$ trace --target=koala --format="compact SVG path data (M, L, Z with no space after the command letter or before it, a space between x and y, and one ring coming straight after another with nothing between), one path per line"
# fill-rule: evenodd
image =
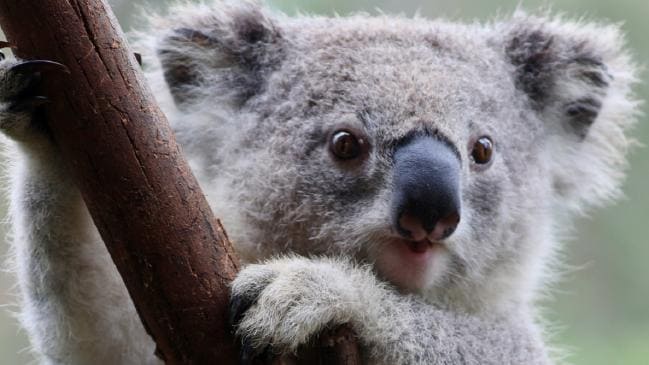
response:
M242 364L270 354L292 354L324 330L346 323L356 332L366 364L552 364L554 357L537 310L539 295L555 275L558 242L574 217L619 196L631 139L628 132L638 116L638 103L633 93L637 70L617 26L516 11L513 15L485 23L464 23L415 17L357 14L346 17L286 16L251 1L175 5L167 15L150 16L146 26L134 34L135 48L144 55L146 74L215 212L220 216L245 265L231 286L231 318L242 347ZM20 318L43 364L157 364L161 363L79 194L42 120L44 96L34 94L35 85L59 67L48 61L3 60L0 65L0 127L7 137L9 213L15 269L22 298Z

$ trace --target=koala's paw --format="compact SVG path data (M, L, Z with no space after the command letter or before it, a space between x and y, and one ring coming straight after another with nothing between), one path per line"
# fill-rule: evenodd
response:
M35 136L44 135L46 130L37 114L41 107L49 101L45 96L37 95L36 89L44 77L53 72L69 72L65 66L56 62L44 60L33 60L29 61L15 60L4 60L2 55L0 63L0 130L12 139L19 141L25 141Z
M323 330L359 319L361 303L358 290L354 288L352 268L334 260L314 260L303 258L289 258L275 260L265 264L250 265L243 269L234 281L232 287L230 313L230 319L242 341L241 364L249 364L261 359L268 360L272 355L293 354L301 346L316 338Z

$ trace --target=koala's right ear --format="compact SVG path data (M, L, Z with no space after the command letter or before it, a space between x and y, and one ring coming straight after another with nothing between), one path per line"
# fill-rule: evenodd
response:
M173 18L175 27L168 33L164 35L157 48L157 53L160 60L164 77L177 106L184 107L202 99L207 96L218 97L220 102L228 102L234 105L239 105L254 95L262 88L266 77L281 61L283 54L282 35L263 7L255 2L241 1L239 2L220 2L214 6L198 5L189 7L185 4L179 14Z

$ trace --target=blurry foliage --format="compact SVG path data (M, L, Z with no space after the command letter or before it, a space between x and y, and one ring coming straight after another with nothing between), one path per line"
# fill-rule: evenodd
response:
M556 326L558 334L553 338L556 345L570 350L569 361L574 364L603 365L649 365L649 359L649 203L649 195L646 191L649 180L649 148L639 148L632 154L629 175L624 189L627 197L613 207L598 211L589 218L581 220L575 230L576 240L566 243L565 260L570 268L564 276L564 280L553 292L553 298L548 304L546 315ZM443 17L460 20L487 19L494 16L508 14L516 7L520 0L456 0L452 2L439 0L270 0L271 5L290 14L302 13L341 14L357 11L376 13L378 8L388 13L421 14L428 17ZM649 59L649 43L646 39L649 29L649 0L566 0L553 2L531 0L522 2L522 7L529 10L550 8L555 12L622 23L627 33L630 47L639 62ZM6 313L0 313L0 358L3 364L26 364L31 357L23 350L28 346L24 334L19 332L13 319ZM162 0L111 0L112 4L124 28L137 27L136 8L145 6L146 11L163 9L170 1ZM5 275L0 277L0 304L13 302L9 289L12 279ZM634 137L645 144L649 144L649 124L644 117L635 130ZM649 98L649 83L640 83L637 89L642 100ZM6 252L6 244L0 243L1 252Z

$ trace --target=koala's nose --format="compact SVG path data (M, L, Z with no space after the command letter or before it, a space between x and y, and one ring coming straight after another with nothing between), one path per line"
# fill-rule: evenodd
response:
M460 220L460 160L449 143L430 136L416 136L399 145L395 151L394 158L394 178L392 208L392 219L394 229L405 238L416 241L420 241L426 238L432 241L438 241L446 238L454 232Z

